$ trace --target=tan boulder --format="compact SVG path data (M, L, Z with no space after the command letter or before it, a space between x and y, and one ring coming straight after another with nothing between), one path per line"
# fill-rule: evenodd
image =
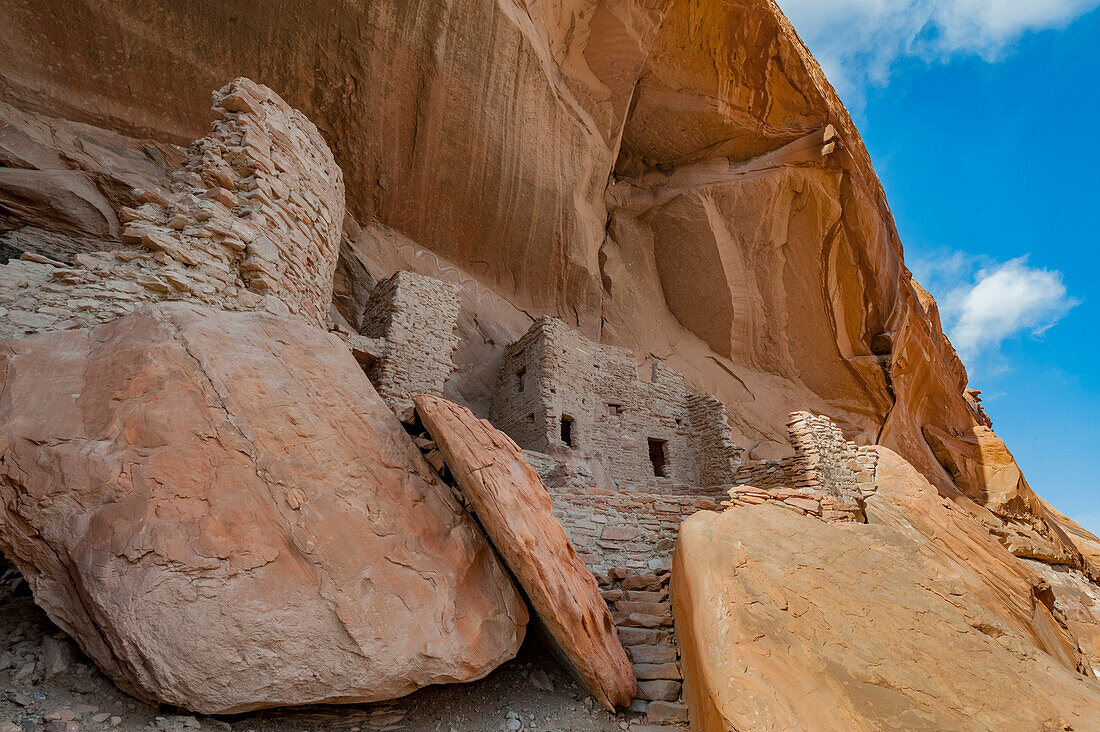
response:
M708 732L734 729L869 730L894 729L1100 729L1100 683L1074 670L1082 659L1063 616L1050 605L1049 588L993 539L969 513L942 498L918 472L890 451L880 450L879 492L868 501L869 524L830 524L767 504L696 514L683 522L674 559L673 602L693 729Z
M634 670L619 640L614 623L594 577L576 553L559 521L553 516L550 495L538 474L524 461L521 451L508 436L473 415L469 410L441 398L418 394L414 399L417 413L441 450L448 468L474 509L479 522L523 588L561 657L605 707L613 709L627 706L637 692Z
M27 577L37 602L121 688L145 700L160 701L205 713L233 713L267 706L372 701L397 697L429 684L476 680L515 654L523 640L528 611L504 568L474 522L435 475L339 339L301 320L260 313L231 313L163 303L93 328L46 333L0 345L0 490L0 547Z

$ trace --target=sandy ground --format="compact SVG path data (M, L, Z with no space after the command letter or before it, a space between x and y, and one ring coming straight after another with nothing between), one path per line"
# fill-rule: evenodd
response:
M196 730L244 732L287 732L291 730L345 730L352 732L391 730L446 732L495 732L499 730L539 730L559 732L598 732L634 729L640 717L630 713L614 716L602 710L559 666L537 639L529 639L517 657L476 683L430 687L405 698L384 704L269 711L219 718L195 716L174 708L144 704L122 693L64 636L34 604L26 584L14 569L0 556L0 732L77 732L83 730Z

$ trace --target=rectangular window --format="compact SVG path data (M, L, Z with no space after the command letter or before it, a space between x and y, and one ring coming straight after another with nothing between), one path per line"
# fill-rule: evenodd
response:
M617 416L623 413L623 408L621 404L609 403L607 404L608 410L608 414L611 416Z
M649 456L653 471L654 476L659 477L669 477L668 445L667 441L650 438L648 440Z
M525 386L526 367L522 367L515 372L515 380L516 392L520 393L524 392Z

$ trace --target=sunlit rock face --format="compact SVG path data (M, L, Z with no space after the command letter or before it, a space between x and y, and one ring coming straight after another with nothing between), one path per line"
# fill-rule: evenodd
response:
M767 503L694 514L683 523L674 561L673 602L693 729L718 732L733 729L999 729L1007 727L1097 729L1094 710L1100 702L1100 686L1079 674L1092 672L1068 622L1082 622L1081 608L1092 600L1079 591L1059 608L1049 583L991 538L978 518L986 509L944 502L933 485L894 452L879 447L878 491L866 501L869 523L830 523Z
M279 9L230 3L205 7L134 0L78 5L46 1L34 4L5 3L0 38L0 109L8 125L0 143L0 201L21 201L0 217L0 251L32 250L90 271L120 262L75 258L122 238L148 250L121 210L146 205L130 189L169 186L188 155L178 147L209 130L209 92L243 75L274 90L313 123L342 171L347 217L330 206L329 253L339 250L334 310L324 313L322 292L291 293L298 320L356 322L356 307L375 280L406 268L461 285L460 344L445 395L487 416L501 351L540 315L556 315L597 341L631 348L643 361L665 360L700 393L714 394L727 405L734 438L750 459L784 456L786 415L801 409L834 417L851 440L893 448L955 506L984 505L974 520L1011 553L1095 577L1100 542L1039 500L967 388L966 371L942 331L936 303L908 272L889 207L858 132L819 68L772 0L585 0L427 3L302 0ZM288 284L258 248L228 309L280 311L272 289ZM54 265L24 259L36 286L47 284ZM30 317L15 336L42 330L41 321ZM9 301L35 304L16 292Z
M350 230L345 255L386 269L454 267L529 314L557 314L602 341L629 347L643 358L661 358L728 405L736 435L750 452L782 450L786 414L802 409L832 414L849 432L896 448L946 491L954 482L923 438L925 424L961 436L981 423L963 394L965 373L942 334L933 303L910 278L883 193L857 131L820 70L773 3L578 0L547 5L466 0L443 7L384 2L361 6L336 1L305 3L274 18L264 9L227 5L211 9L122 0L103 6L77 8L75 23L40 24L41 8L12 7L0 38L6 49L0 99L101 125L180 142L202 134L208 91L241 74L274 88L318 125L346 176L349 210L364 227ZM379 226L421 253L398 262L377 248ZM460 378L486 381L485 374L463 372L453 387L486 414L486 391ZM506 307L486 307L483 322L511 323Z

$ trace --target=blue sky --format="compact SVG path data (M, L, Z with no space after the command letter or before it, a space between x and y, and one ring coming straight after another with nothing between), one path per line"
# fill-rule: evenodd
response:
M1100 80L1100 0L778 0L852 111L890 200L911 269L940 302L948 332L967 365L972 386L982 390L988 412L1034 488L1059 509L1100 535L1100 419L1100 297L1094 285L1100 272L1100 187L1095 180L1100 158Z

